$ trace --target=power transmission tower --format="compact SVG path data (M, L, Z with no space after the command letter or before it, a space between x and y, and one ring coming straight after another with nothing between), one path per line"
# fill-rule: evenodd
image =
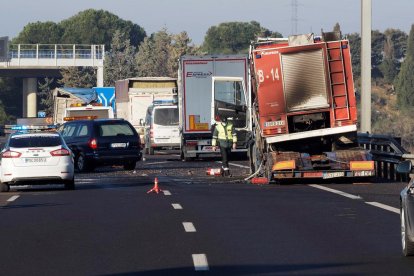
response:
M292 14L291 15L291 33L292 35L296 35L298 32L298 9L299 3L298 5L298 0L292 0L291 5Z

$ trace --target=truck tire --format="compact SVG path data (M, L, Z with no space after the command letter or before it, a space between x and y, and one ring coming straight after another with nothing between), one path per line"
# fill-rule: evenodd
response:
M150 155L154 155L154 148L150 147L148 149L148 154Z

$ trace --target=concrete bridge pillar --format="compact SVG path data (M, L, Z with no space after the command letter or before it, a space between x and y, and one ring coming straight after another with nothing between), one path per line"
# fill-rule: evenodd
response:
M23 117L37 117L37 78L24 78L23 81Z
M97 69L97 87L102 87L104 86L103 71L104 73L103 67L104 66L98 66Z

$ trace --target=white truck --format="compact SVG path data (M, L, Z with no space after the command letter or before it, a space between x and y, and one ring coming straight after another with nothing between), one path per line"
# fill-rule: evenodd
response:
M102 100L103 94L101 90L106 90L105 92L109 94L114 94L114 87L107 87L103 88L56 88L53 92L54 109L53 114L53 124L61 124L65 122L65 118L84 117L110 118L114 118L113 103L108 101Z
M144 137L145 120L148 107L153 104L154 101L168 101L177 102L177 78L161 77L139 77L137 78L132 78L116 81L115 86L116 110L117 110L116 117L119 118L123 118L127 120L132 124L139 134L143 145L145 144Z
M181 145L181 158L184 160L190 160L197 157L218 156L220 151L213 151L211 144L212 134L212 127L215 123L218 116L223 116L232 119L238 135L238 140L236 152L247 152L249 138L251 134L250 95L250 87L247 55L210 55L206 56L183 56L180 58L178 79L179 85L179 98Z

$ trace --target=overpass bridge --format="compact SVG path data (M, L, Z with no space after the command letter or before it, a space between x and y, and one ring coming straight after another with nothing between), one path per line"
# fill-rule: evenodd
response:
M19 44L15 45L10 45L7 54L7 58L0 61L0 77L8 77L23 78L23 117L37 117L37 78L42 77L60 77L60 69L68 67L93 67L97 69L97 87L103 87L103 64L105 52L104 45L59 44Z

